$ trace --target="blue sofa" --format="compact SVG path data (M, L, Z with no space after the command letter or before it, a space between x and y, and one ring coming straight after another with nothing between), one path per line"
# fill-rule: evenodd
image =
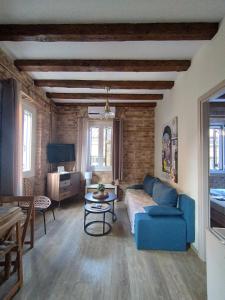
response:
M135 194L134 202L136 201L140 194L140 197L149 197L150 206L145 204L149 203L145 201L142 211L138 210L137 211L134 216L134 235L137 249L151 249L160 250L181 251L185 251L190 243L194 242L195 238L195 203L193 199L184 194L178 195L176 189L162 182L158 179L150 176L146 176L142 185L134 185L128 188L128 197L132 195L132 189ZM127 199L128 208L133 202ZM139 205L143 201L140 199ZM135 207L138 207L137 202Z

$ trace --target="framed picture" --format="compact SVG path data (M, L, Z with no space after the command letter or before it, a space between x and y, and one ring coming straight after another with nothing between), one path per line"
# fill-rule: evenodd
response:
M163 126L162 135L162 170L163 172L168 174L170 179L177 184L178 180L178 118L174 117L172 120Z

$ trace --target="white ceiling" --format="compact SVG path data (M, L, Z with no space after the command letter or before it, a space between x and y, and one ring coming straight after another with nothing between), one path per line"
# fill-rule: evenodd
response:
M44 87L43 89L48 92L55 93L106 93L106 88L104 89L100 89L82 88L67 88L53 87L55 88L48 87ZM152 94L150 93L158 94L162 94L166 91L164 90L155 90L137 89L110 89L110 93L117 94Z
M62 0L0 0L0 23L49 23L82 23L125 22L166 22L205 21L220 21L225 14L225 0Z
M119 0L34 0L0 0L0 23L13 24L70 23L85 23L152 22L199 22L204 21L210 22L215 21L219 22L225 14L225 0ZM146 41L132 42L54 42L50 43L30 42L0 42L0 47L14 59L191 59L195 54L207 41L176 41L164 42ZM178 72L29 72L32 78L37 79L63 79L86 80L175 80L177 76ZM43 88L49 92L87 92L89 93L106 92L101 89L76 89L54 88ZM166 91L154 90L111 90L112 93L161 93ZM67 101L76 103L80 100L69 100ZM56 100L58 101L65 102L65 100Z
M207 41L155 42L145 42L140 42L79 42L55 42L51 43L31 42L0 42L0 47L9 55L14 59L191 59L194 55ZM132 80L136 81L141 80L175 80L177 76L178 72L29 72L28 74L34 79L55 79L88 80ZM92 89L50 88L48 87L43 89L47 92L70 93L74 92L93 93L106 92L102 89ZM155 94L160 93L165 93L165 90L115 90L111 89L110 93L151 93ZM65 101L77 103L79 100L69 100ZM57 102L65 102L64 100L57 100ZM103 99L98 102L104 102Z
M113 104L114 103L140 103L141 100L141 104L142 103L148 103L155 102L154 100L148 101L150 100L142 100L143 99L132 100L132 101L128 99L129 100L109 100L109 102ZM66 98L66 103L90 103L90 101L89 100L81 99L67 99ZM92 99L92 103L105 103L105 100ZM54 102L59 103L64 103L65 101L65 100L58 99L54 99L53 97Z
M47 43L39 42L0 42L0 47L9 53L13 58L22 59L65 59L63 58L72 59L190 59L205 42L203 41L183 41L179 42L175 41L164 42L148 41L130 41L128 42L45 42Z
M173 80L177 77L177 72L29 72L32 78L37 79L61 79L70 80L68 79L75 80L136 80L134 81L141 80Z

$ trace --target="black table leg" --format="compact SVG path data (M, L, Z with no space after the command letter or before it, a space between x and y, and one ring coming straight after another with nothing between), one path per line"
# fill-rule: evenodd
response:
M86 218L86 210L84 210L84 228L85 230Z
M114 202L113 200L112 211L112 222L114 222Z

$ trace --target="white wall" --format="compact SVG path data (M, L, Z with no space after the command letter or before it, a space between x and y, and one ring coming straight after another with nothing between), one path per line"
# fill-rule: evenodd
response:
M178 183L176 186L178 190L187 194L196 200L196 238L195 247L198 249L198 172L198 124L199 120L198 109L198 98L225 79L225 18L221 23L219 32L215 37L199 50L197 54L193 58L191 66L187 72L180 73L176 81L173 89L167 92L162 102L157 105L156 112L155 137L155 175L161 179L165 179L161 170L161 157L162 149L161 145L162 125L171 120L173 117L178 116Z
M225 244L222 244L220 240L216 237L209 231L207 231L207 254L206 252L207 258L207 288L208 300L224 300L225 298Z

